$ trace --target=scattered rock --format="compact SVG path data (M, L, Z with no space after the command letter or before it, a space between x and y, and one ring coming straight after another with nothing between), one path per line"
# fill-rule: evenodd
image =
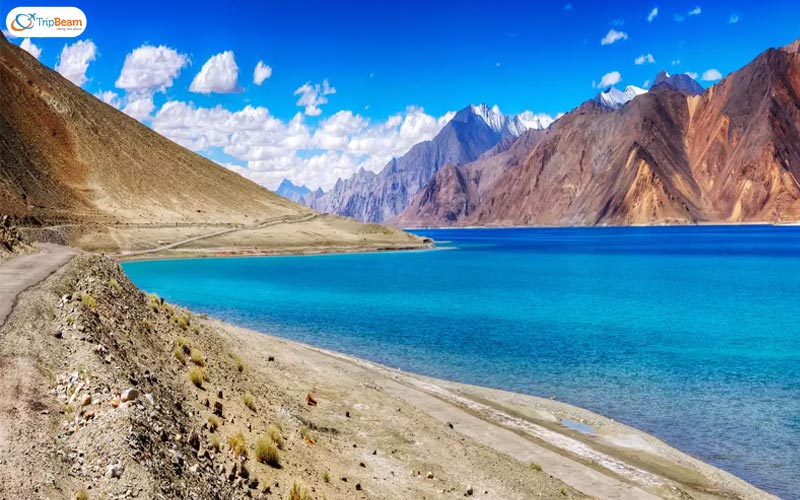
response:
M62 329L59 328L55 330L54 337L57 339L62 339L63 337L63 333Z
M348 418L350 418L350 412L348 411L346 411L345 416Z
M136 400L139 396L139 392L137 389L131 388L126 390L121 394L120 399L123 403Z
M434 474L433 473L429 471L426 475L426 479L432 479L434 478Z
M447 425L450 429L454 429L454 425L450 422L447 422Z
M92 396L89 394L85 394L81 399L81 406L87 406L92 403Z
M360 483L358 483L355 485L355 489L358 491L361 491L362 489L362 487Z
M189 471L195 474L198 473L199 468L199 464L195 464L190 467L189 466Z
M188 443L193 449L198 450L200 446L200 438L199 434L193 431L189 434Z
M306 401L307 405L316 407L318 403L317 402L315 398L309 393L308 393L306 397Z
M221 402L218 401L214 403L214 407L213 411L214 415L216 415L220 417L222 417L223 413L223 407Z
M121 462L117 462L107 466L106 471L106 476L112 478L120 478L124 470Z
M273 356L268 356L268 362L272 362L275 361L275 357Z
M471 486L469 486L466 491L465 494L465 496L472 496L474 492L473 487Z

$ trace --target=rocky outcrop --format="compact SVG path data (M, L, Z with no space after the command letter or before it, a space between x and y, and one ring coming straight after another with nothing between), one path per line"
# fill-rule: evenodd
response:
M430 141L423 142L412 147L407 154L392 160L377 174L363 169L347 180L339 180L329 192L313 200L310 206L319 211L353 217L362 221L379 222L389 219L405 210L413 198L428 182L441 167L448 164L458 166L474 161L482 154L508 137L517 137L526 127L518 117L507 117L485 105L468 107L462 110Z
M5 255L17 253L29 247L25 239L19 231L15 223L14 219L7 215L0 215L0 259Z

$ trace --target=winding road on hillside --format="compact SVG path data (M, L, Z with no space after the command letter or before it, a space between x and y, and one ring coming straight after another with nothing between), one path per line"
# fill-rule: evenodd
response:
M193 242L241 231L246 230L255 230L277 225L282 224L294 224L311 221L321 215L313 212L297 215L290 215L274 217L248 226L239 226L197 236L176 242L149 249L143 250L126 251L118 254L119 257L127 257L139 255L151 254L166 250L177 248Z
M18 294L39 283L72 259L76 255L80 253L78 249L52 244L39 244L40 253L20 255L0 261L0 329L3 326L16 301Z

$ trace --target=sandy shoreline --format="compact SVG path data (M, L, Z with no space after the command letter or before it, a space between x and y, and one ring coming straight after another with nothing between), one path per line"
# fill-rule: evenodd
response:
M405 401L447 423L453 423L454 430L521 461L537 456L535 462L552 475L580 491L599 498L674 498L679 489L695 498L715 498L726 497L754 499L772 499L777 498L728 473L677 450L651 435L588 410L565 403L544 398L427 377L384 366L367 360L260 332L245 329L211 319L215 325L245 339L254 335L263 336L271 342L283 344L309 363L318 363L317 356L323 355L340 369L356 367L365 371L390 394ZM531 453L508 446L504 430L522 437L521 443L530 443ZM593 429L593 435L562 425L564 420L580 423ZM421 394L445 404L440 408L435 408ZM458 420L465 420L464 426L458 424ZM480 422L469 421L475 416ZM601 475L591 477L595 471Z

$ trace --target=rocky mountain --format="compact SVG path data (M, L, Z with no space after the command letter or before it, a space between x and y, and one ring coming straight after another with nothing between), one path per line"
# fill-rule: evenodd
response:
M705 90L699 83L690 76L686 74L679 74L671 75L663 69L656 77L651 86L651 89L661 85L667 85L672 87L675 89L690 95L697 95L702 94Z
M310 189L304 185L302 186L297 186L288 179L284 178L277 189L273 192L278 195L297 203L302 203L306 196L311 193Z
M415 145L404 156L392 160L377 174L363 169L347 180L339 180L331 190L311 202L311 207L319 211L352 217L364 221L381 222L403 212L413 198L441 167L447 164L462 165L478 159L480 155L509 137L517 137L531 125L531 121L520 117L503 115L498 109L482 105L477 106L471 105L458 112L432 140Z
M518 165L524 158L546 135L546 130L529 129L518 138L509 138L485 153L476 161L460 167L450 164L444 166L419 193L404 212L388 221L389 224L400 227L448 226L471 216L493 184L509 169Z
M447 169L410 204L411 208L395 220L401 225L564 225L653 224L713 222L783 222L800 220L800 41L781 49L770 49L705 92L695 96L687 79L669 77L614 111L592 99L556 121L541 139L515 153L509 164L499 155L493 160L501 163L497 179L479 195L470 174L480 162L457 169ZM477 168L485 176L487 167Z

